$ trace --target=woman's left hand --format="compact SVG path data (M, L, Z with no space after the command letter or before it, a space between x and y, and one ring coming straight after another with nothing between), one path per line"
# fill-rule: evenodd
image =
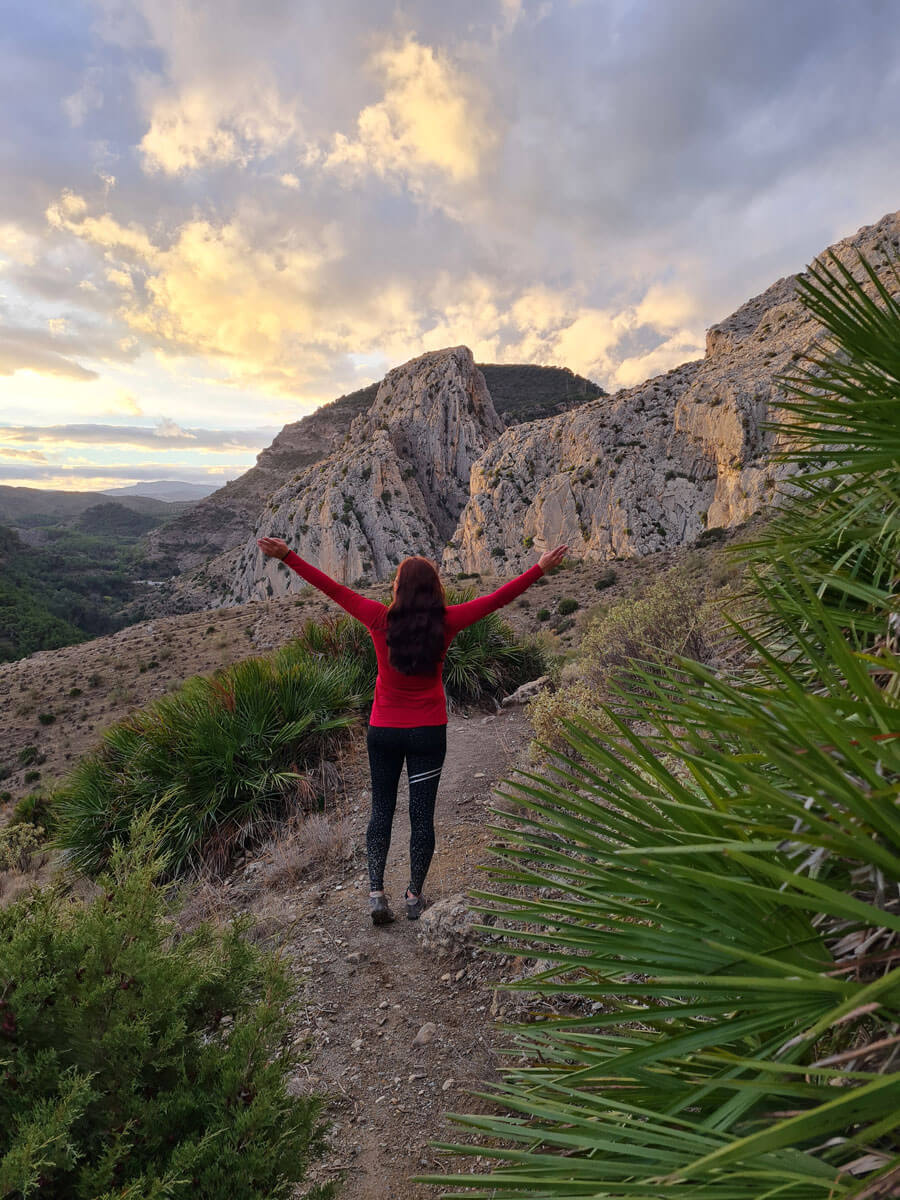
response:
M283 559L289 551L287 544L281 538L267 537L257 539L257 543L264 555Z

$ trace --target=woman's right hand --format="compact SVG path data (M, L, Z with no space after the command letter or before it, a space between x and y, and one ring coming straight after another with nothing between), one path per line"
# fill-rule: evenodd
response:
M544 572L559 565L563 558L568 548L567 544L561 544L551 551L547 551L542 554L539 560L538 564Z
M268 537L264 537L256 540L264 555L284 559L285 555L289 552L289 548L285 542L280 538Z

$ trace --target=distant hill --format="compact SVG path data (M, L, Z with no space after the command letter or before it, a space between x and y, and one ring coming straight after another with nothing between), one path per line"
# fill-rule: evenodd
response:
M199 484L181 481L163 480L161 481L149 481L123 487L103 489L99 494L116 497L131 496L142 496L167 501L199 500L219 489L217 484Z
M606 394L598 384L563 367L526 365L478 364L483 374L495 408L507 426L537 419L563 412Z
M82 641L108 630L103 628L86 631L79 627L77 620L80 597L75 597L55 579L49 586L46 560L23 543L13 530L0 525L0 662L11 661L39 650L52 649Z
M0 487L0 663L116 631L128 622L127 607L148 590L146 565L137 550L138 543L150 530L198 503L194 501L169 502L145 497L105 498L102 493L55 492L28 488Z
M25 528L37 528L61 524L68 525L78 519L82 514L102 501L106 493L91 491L69 491L0 485L0 524ZM134 495L118 497L117 502L135 513L156 518L156 524L182 513L196 501L172 501Z
M129 537L139 537L160 524L159 518L153 515L137 512L116 500L91 506L78 517L75 527L85 533L101 535L115 535Z

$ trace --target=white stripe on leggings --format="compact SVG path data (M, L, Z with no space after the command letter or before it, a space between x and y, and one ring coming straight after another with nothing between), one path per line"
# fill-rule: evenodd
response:
M433 770L411 776L409 776L409 783L421 781L435 776L440 775L442 768L438 768Z

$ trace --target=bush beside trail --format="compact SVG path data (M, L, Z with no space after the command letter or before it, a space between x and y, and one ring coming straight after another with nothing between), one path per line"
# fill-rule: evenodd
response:
M0 1195L19 1199L37 1194L71 1200L110 1200L114 1197L203 1197L207 1200L271 1200L292 1195L321 1146L320 1099L289 1096L286 1083L299 1064L289 1039L292 982L280 962L244 937L249 918L241 917L223 932L205 923L186 934L175 930L164 889L155 885L163 870L147 813L134 827L131 849L116 846L95 898L86 904L67 898L62 882L34 891L0 912ZM331 1192L317 1190L308 1199L324 1200Z

